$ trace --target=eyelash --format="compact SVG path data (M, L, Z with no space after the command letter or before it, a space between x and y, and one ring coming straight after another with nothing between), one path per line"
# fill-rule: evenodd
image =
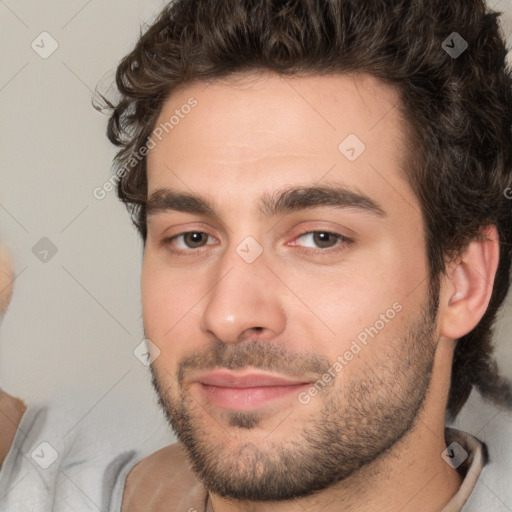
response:
M298 234L296 238L300 238L309 234L321 233L331 235L338 239L338 243L332 247L323 249L321 248L314 249L308 248L302 248L301 252L305 252L316 255L321 254L323 255L330 254L340 251L353 244L354 240L347 237L339 233L327 230L307 230ZM172 237L163 240L162 243L165 246L170 246L173 240L190 233L197 233L209 236L208 233L196 230L192 230L177 234ZM171 252L180 255L191 255L192 253L199 254L203 252L203 247L196 249L190 249L186 250L180 249L170 249Z

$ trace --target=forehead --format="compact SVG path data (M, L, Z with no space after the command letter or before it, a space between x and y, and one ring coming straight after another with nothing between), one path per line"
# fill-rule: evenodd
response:
M244 73L211 82L197 82L186 85L173 92L163 105L152 136L154 147L148 152L148 194L167 186L206 195L223 188L236 192L248 186L264 189L280 188L284 184L314 184L326 179L346 184L349 188L371 190L377 188L395 189L396 198L406 196L414 202L412 192L403 178L403 166L405 158L405 125L399 111L399 91L373 77L363 74L320 76L285 77L270 73Z
M194 153L200 142L212 146L221 142L232 147L248 146L257 151L261 146L282 148L284 142L296 149L303 143L302 137L308 137L308 148L312 149L319 143L326 142L325 135L334 142L348 132L353 133L371 144L373 137L371 132L375 131L375 137L379 137L378 125L384 125L388 131L391 126L396 136L400 136L402 126L397 107L399 100L398 91L374 77L365 74L297 77L285 77L267 72L263 73L238 73L227 78L210 82L197 82L180 87L171 94L163 106L155 128L163 128L162 136L173 134L172 140L165 140L170 145L180 145L180 152ZM279 139L265 138L264 134L280 133ZM198 105L189 110L187 104L193 97ZM196 144L189 140L191 123ZM201 117L200 125L193 120ZM181 146L182 141L188 142L185 148ZM153 156L159 153L157 149L152 152Z

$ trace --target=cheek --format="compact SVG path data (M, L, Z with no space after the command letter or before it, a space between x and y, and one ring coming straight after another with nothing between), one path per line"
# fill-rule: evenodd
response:
M199 321L197 313L201 298L207 291L202 284L202 280L198 279L196 274L187 274L181 270L174 269L161 263L158 259L150 254L145 254L141 276L141 294L143 319L146 336L158 345L161 350L167 350L184 345L176 341L189 338L194 329L198 329Z
M160 264L150 256L145 255L142 268L141 281L141 294L143 318L146 333L149 337L153 336L157 340L161 341L167 331L178 321L179 307L183 302L177 300L178 287L174 286L170 276L170 272L160 268Z
M172 370L174 363L179 356L176 352L180 345L171 341L176 337L180 327L179 318L180 318L176 299L170 291L168 279L155 270L154 266L149 265L145 262L143 266L141 285L142 311L145 335L150 341L158 347L159 354L153 363L155 370L161 375Z
M294 289L314 314L312 327L311 323L304 321L302 328L314 335L317 341L316 348L333 360L350 348L352 341L357 340L365 342L389 339L400 329L404 318L403 311L416 311L424 296L427 284L424 280L424 263L418 253L414 259L410 253L399 250L398 245L391 245L386 248L381 247L379 251L372 254L358 253L357 261L353 261L346 268L336 272L332 271L298 276Z

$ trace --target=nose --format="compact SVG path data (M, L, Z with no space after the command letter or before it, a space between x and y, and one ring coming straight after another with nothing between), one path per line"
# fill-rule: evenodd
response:
M264 253L254 262L248 263L241 258L235 250L231 250L230 254L226 254L217 266L211 291L207 296L201 320L201 327L203 331L215 337L225 343L237 343L249 335L251 339L268 340L278 335L284 330L286 323L286 318L282 302L282 285L272 272L268 269L265 262Z

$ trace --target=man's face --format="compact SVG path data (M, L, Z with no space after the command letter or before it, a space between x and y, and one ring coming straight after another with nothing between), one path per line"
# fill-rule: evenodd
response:
M437 338L436 326L428 300L428 274L420 205L399 169L405 158L403 125L398 113L398 93L369 76L287 77L252 75L252 80L237 85L228 82L196 83L175 92L167 101L158 120L148 160L148 234L143 261L142 294L145 335L161 351L152 364L154 384L170 423L188 450L195 469L210 491L240 499L280 500L312 493L344 478L377 457L410 430L427 393ZM170 192L197 196L210 207L199 209L195 201L166 197ZM156 130L174 116L171 128ZM291 187L297 190L278 198ZM344 193L327 193L336 187Z

